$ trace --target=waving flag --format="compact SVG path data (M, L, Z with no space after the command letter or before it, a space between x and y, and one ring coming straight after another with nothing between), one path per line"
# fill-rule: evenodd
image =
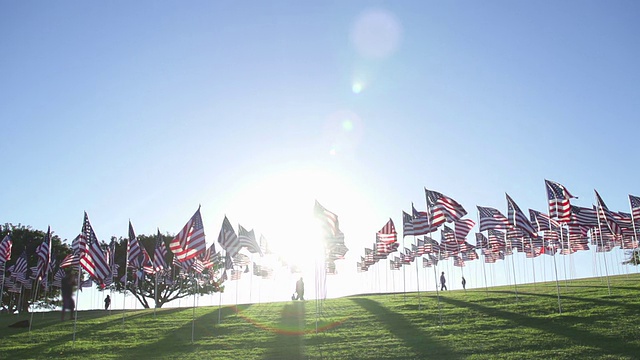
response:
M246 247L250 253L258 253L262 256L263 255L259 245L256 240L255 235L253 230L248 231L239 224L238 236L238 240L240 243L241 247Z
M206 243L202 220L200 212L200 207L198 209L175 238L171 241L170 246L171 250L180 262L183 262L194 258L206 250Z
M158 272L163 270L168 269L168 266L165 259L167 252L166 246L158 228L157 235L157 239L155 248L154 253L153 266L155 271Z
M18 258L15 263L10 270L11 272L11 277L15 278L17 282L22 282L26 281L27 277L28 264L27 259L26 248Z
M478 211L479 215L479 231L485 231L491 229L506 229L509 223L506 217L498 210L494 208L477 206Z
M603 221L612 234L617 235L622 234L622 230L618 223L615 219L612 214L608 209L606 205L596 190L594 190L596 197L598 215L601 222Z
M475 225L475 221L474 221L470 219L462 219L457 221L456 222L455 220L454 225L456 240L459 242L464 242L465 239L467 235Z
M218 242L225 251L227 255L232 257L240 251L241 245L235 231L233 227L230 223L227 217L225 215L222 225L218 238Z
M559 222L569 222L570 220L571 210L570 199L577 197L572 196L564 186L556 182L545 180L545 182L549 204L549 217L557 217Z
M529 209L530 216L531 222L534 227L536 231L542 231L556 229L560 227L560 224L555 220L550 218L548 215L532 209Z
M50 226L47 232L43 241L36 250L36 254L38 258L37 267L36 273L34 277L37 279L40 278L46 278L50 262L51 252L50 254L51 235Z
M127 262L128 266L135 268L139 268L140 264L134 264L140 255L142 251L141 247L138 241L131 223L129 220L129 235L127 245Z
M530 236L534 238L538 236L533 226L529 220L520 209L518 206L508 194L505 194L506 196L508 208L508 220L510 224L515 227L523 230L529 234Z
M640 197L629 195L630 202L631 212L632 213L634 222L640 221Z
M340 229L339 226L338 216L334 213L324 208L316 199L314 208L314 212L316 216L320 221L325 234L325 238L344 238L344 235Z
M438 192L433 191L425 188L425 193L429 210L436 214L443 214L449 223L450 222L456 221L461 219L467 212L460 204L451 198L444 195Z
M80 264L89 274L91 276L100 281L103 281L110 277L111 273L108 264L107 260L88 218L86 211L85 213L81 237L86 241L87 247L87 251L80 259Z
M376 233L376 242L384 244L391 244L397 242L397 233L392 219L390 218L388 222L383 226L383 228Z
M0 263L5 263L5 262L10 260L11 256L12 242L10 235L6 235L2 241L0 243Z

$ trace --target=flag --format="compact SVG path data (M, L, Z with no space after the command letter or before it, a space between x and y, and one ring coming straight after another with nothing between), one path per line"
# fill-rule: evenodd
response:
M271 254L271 251L268 245L268 241L267 240L264 236L263 234L260 235L259 244L260 248L263 254Z
M319 219L326 238L344 238L344 236L339 228L338 216L325 208L316 200L315 203L314 210L315 216Z
M476 247L481 249L488 248L489 244L488 239L481 233L477 233L475 234L476 238Z
M411 215L403 211L402 213L403 215L403 237L408 236L414 235L413 230L413 220Z
M158 228L157 233L157 239L155 248L154 252L153 267L156 273L168 268L165 258L167 254L166 246Z
M238 240L241 246L242 247L246 247L250 253L258 253L263 256L261 249L255 238L254 231L248 231L239 224L238 235Z
M570 224L576 224L587 227L598 227L598 218L597 211L594 209L582 207L575 206L571 205L571 217Z
M634 222L640 221L640 197L629 195L630 202L631 212L633 216Z
M439 217L435 217L433 213L429 214L426 212L421 212L415 209L414 205L412 203L412 222L413 230L412 235L425 235L432 232L436 231L438 227L446 222L446 220L443 216Z
M212 243L210 247L204 252L202 257L201 258L203 265L206 269L208 269L220 262L220 254L215 252L215 243Z
M7 234L4 238L0 243L0 263L3 263L10 260L11 256L12 242L10 235Z
M225 215L222 225L218 238L218 242L221 246L226 252L228 256L233 256L238 253L241 247L240 243L234 229L231 225L227 217Z
M79 258L77 254L71 253L66 256L62 261L60 265L60 268L64 268L72 266L75 266L79 264Z
M508 194L505 194L506 196L508 208L508 218L509 224L521 229L528 233L532 237L534 238L538 236L537 233L529 220L520 209L518 206Z
M577 197L572 196L564 186L558 183L546 179L545 182L549 204L549 216L553 218L556 217L561 222L569 222L571 213L570 199Z
M540 231L555 229L559 228L560 226L559 222L555 220L550 218L548 215L532 209L529 209L530 216L531 222L537 232Z
M41 278L45 279L47 275L49 267L51 254L50 252L51 236L50 226L48 230L43 241L36 250L36 254L38 259L36 272L35 277L36 279Z
M88 218L87 214L85 211L81 238L83 238L87 245L87 251L80 258L80 264L90 275L100 281L103 281L108 278L111 274L106 258Z
M202 220L199 207L198 209L185 225L178 235L170 242L170 248L179 261L183 262L194 258L206 250L206 243Z
M600 221L605 223L612 234L619 235L617 234L622 234L622 230L618 223L615 219L612 214L608 209L606 205L596 190L594 188L595 196L596 194L598 216L599 216Z
M390 218L388 222L383 226L383 228L376 233L376 243L391 244L397 242L397 235L394 224L392 219Z
M475 225L475 221L474 221L470 219L462 219L457 221L456 222L455 220L454 225L456 240L460 242L463 242L467 235Z
M28 267L27 257L26 248L18 258L10 271L12 277L16 279L18 282L22 282L26 280L26 275Z
M478 211L479 215L479 231L485 231L491 229L506 229L509 223L506 217L498 210L494 208L477 206Z
M459 220L468 213L459 203L452 199L438 192L433 191L425 188L425 193L429 210L436 214L443 214L448 222Z
M138 268L140 265L137 261L142 252L141 246L138 241L131 223L129 220L129 236L127 246L127 265L134 268Z

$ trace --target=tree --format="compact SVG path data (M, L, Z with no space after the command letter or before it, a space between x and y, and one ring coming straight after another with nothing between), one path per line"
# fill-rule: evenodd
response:
M24 286L20 287L21 291L17 293L9 291L12 290L5 284L1 295L2 303L11 314L17 310L21 312L27 312L32 304L35 308L53 308L59 304L58 296L61 289L54 286L49 286L45 289L36 281L31 280L32 285L31 289L25 289ZM7 223L0 227L0 241L9 233L13 243L10 260L6 262L5 269L9 269L26 249L28 267L27 278L31 277L31 267L35 267L38 261L36 253L36 248L44 241L46 233L45 231L33 229L31 226L26 226L21 224L15 225ZM71 249L67 245L62 243L61 239L57 235L53 234L51 240L51 258L58 265L67 254L71 253ZM48 272L48 284L52 284L53 272ZM10 278L11 274L7 271L5 271L6 277ZM34 293L36 296L35 302L33 297ZM53 271L57 271L57 266Z
M178 266L172 266L173 256L172 252L168 250L164 260L169 266L169 270L157 274L157 302L155 306L159 308L168 302L196 294L205 295L224 290L219 279L221 275L221 264L217 264L213 267L199 274L191 270L185 273L180 271ZM114 236L111 241L115 241L115 262L118 266L117 274L112 288L117 291L122 292L127 291L137 299L144 308L148 308L155 302L156 292L156 274L144 273L142 267L136 268L128 267L127 272L126 290L124 284L120 281L125 275L126 252L128 239L120 237L118 240ZM153 260L157 239L157 235L138 235L137 239L147 252ZM167 248L173 236L166 234L161 236L162 240Z

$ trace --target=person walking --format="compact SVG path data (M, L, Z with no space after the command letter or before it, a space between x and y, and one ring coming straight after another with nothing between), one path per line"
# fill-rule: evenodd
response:
M302 276L296 283L296 296L295 300L304 300L304 284Z
M462 284L463 290L467 291L466 290L466 278L465 280L464 276L462 276Z
M110 295L107 295L104 301L105 305L105 311L106 309L107 311L110 306L111 300Z
M61 282L62 306L61 321L64 321L65 314L65 310L70 310L70 318L73 319L73 312L75 308L75 304L73 298L74 278L71 272L69 272L64 277Z
M444 274L446 273L442 272L440 278L441 287L440 291L448 290L447 289L446 284L446 279Z

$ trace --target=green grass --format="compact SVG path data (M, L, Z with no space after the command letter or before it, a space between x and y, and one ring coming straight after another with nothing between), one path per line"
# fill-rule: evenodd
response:
M88 311L79 313L76 342L72 343L73 321L60 322L59 313L35 314L32 330L7 328L9 324L24 319L29 315L0 315L0 359L58 358L106 358L147 359L153 358L286 359L311 358L344 359L396 359L400 358L465 359L640 359L640 275L611 277L612 295L608 295L606 279L587 279L561 283L562 314L559 314L555 283L518 286L519 296L516 300L513 287L482 289L441 293L440 311L435 293L383 295L357 296L326 300L320 318L319 331L316 335L315 301L262 304L223 307L218 324L218 307L204 307L195 309L195 339L191 342L193 309L160 309L154 319L153 310L127 311L124 325L121 312Z

